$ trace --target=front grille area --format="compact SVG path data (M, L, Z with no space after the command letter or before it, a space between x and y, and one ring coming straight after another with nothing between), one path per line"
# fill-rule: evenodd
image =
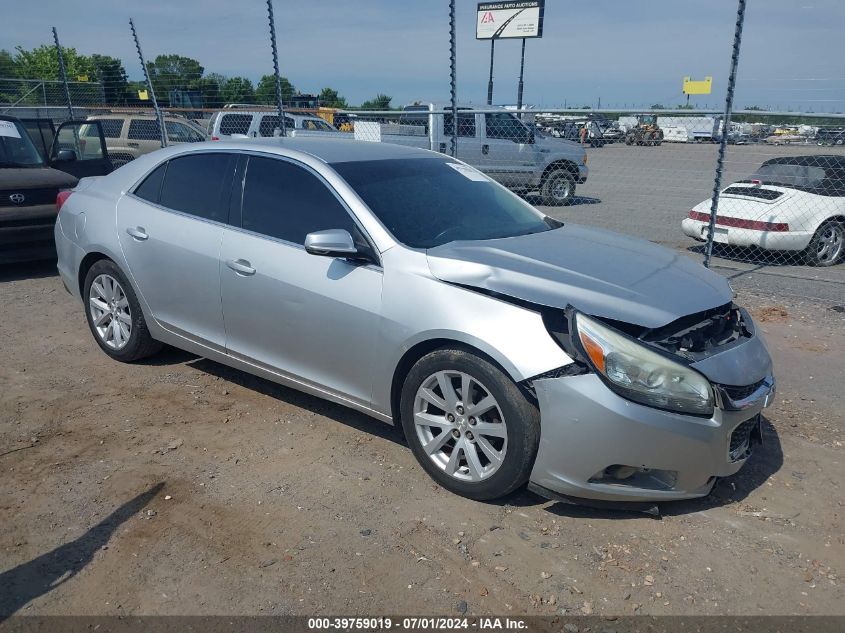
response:
M36 189L16 189L0 191L0 207L4 207L21 208L55 203L58 190L57 188L38 188ZM24 196L24 201L19 203L13 202L10 197L15 194L19 194Z
M736 386L720 385L723 391L729 396L731 400L735 402L743 400L748 397L761 387L765 381L765 379L761 379L761 380L753 384L745 386Z
M758 423L758 416L754 417L740 424L733 432L730 437L729 454L730 461L737 461L746 457L750 454L751 448L751 435L755 427Z

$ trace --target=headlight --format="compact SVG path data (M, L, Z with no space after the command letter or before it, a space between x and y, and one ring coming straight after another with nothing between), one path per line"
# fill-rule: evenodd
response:
M580 313L576 317L576 329L578 338L594 369L605 378L609 387L623 397L652 407L685 413L708 416L713 414L714 400L711 384L704 376L647 348L641 344Z

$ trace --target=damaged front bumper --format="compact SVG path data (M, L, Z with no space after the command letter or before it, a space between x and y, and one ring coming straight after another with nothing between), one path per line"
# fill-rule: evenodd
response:
M772 401L776 389L770 359L762 340L756 334L748 341L693 365L713 382L717 405L712 416L707 418L656 409L624 399L608 388L595 373L536 379L532 382L541 413L541 440L529 487L548 497L572 497L603 502L657 502L707 496L718 478L732 475L741 468L750 454L753 442L760 434L760 414Z

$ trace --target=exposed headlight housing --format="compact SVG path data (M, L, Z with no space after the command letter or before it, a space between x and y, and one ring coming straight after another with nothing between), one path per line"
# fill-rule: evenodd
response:
M631 338L579 312L575 317L576 338L589 362L610 388L622 397L644 405L671 411L701 416L711 416L714 410L714 393L709 381L701 374L650 349Z

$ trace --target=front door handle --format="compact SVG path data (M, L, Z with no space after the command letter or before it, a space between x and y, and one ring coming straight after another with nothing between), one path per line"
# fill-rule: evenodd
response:
M482 154L487 155L489 154L489 145L485 144L483 144L482 147Z
M134 228L131 227L126 229L126 232L137 241L143 241L148 239L148 235L143 227L139 226Z
M236 260L227 260L226 265L235 272L241 275L255 275L256 269L252 267L249 261L242 259L238 259Z
M133 142L129 142L128 141L127 146L135 148L139 147L139 143Z

